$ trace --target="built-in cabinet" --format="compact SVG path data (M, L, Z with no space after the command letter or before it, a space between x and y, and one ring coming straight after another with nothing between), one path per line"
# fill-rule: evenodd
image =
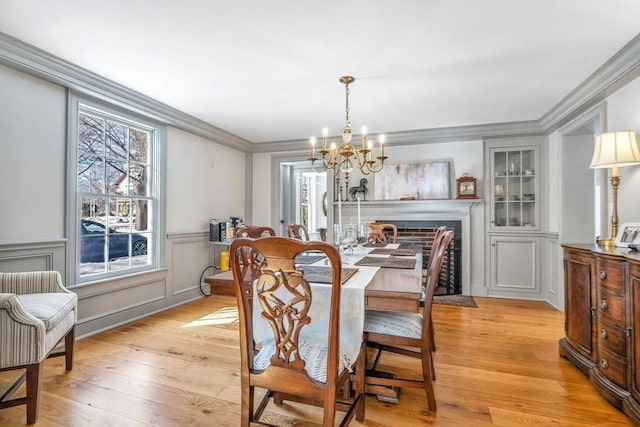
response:
M506 148L498 147L489 149L492 175L491 179L491 216L490 229L494 231L501 230L510 230L519 231L523 229L534 230L540 230L538 195L539 197L539 186L536 174L539 170L539 146L525 146L521 147Z
M528 294L532 293L539 294L540 290L539 268L540 252L540 239L535 236L523 236L491 235L489 239L490 243L490 256L491 262L490 275L491 292L507 292L511 294L522 293Z
M541 157L543 153L544 137L528 137L513 139L498 139L485 142L486 185L485 192L488 196L486 205L488 266L487 273L488 292L489 296L531 299L541 299L540 265L542 240L540 232L542 228L541 214L542 194L542 178Z
M590 378L594 386L607 400L630 416L636 423L640 423L640 337L636 337L640 329L640 255L625 248L609 248L578 244L564 246L565 286L565 337L559 341L559 355L567 358Z

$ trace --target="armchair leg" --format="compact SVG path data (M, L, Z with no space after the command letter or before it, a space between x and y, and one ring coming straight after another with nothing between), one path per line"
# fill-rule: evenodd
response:
M26 388L27 400L26 404L27 408L27 424L35 424L37 421L39 413L39 408L41 397L41 380L44 361L27 366L26 371L27 378L26 381Z
M75 327L74 325L65 337L65 367L67 371L72 370L73 360L74 349L75 337Z

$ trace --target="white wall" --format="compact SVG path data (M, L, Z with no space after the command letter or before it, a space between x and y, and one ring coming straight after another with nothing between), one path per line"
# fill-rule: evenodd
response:
M626 130L632 130L636 132L638 138L640 138L640 78L637 78L607 98L607 131ZM619 223L632 222L640 222L640 165L619 168L619 173L621 177L621 181L618 196L618 209Z
M64 238L66 133L66 92L64 88L0 65L0 201L0 242L60 238Z
M272 224L271 211L272 205L279 201L273 201L272 193L271 180L272 175L271 170L271 153L257 153L253 155L253 179L252 184L253 188L253 192L252 224L262 224L269 225L276 230L278 229L278 224Z
M231 216L244 216L245 160L246 154L177 129L171 127L167 129L167 196L166 204L167 212L167 233L208 230L208 223L211 218L227 220Z
M546 223L548 231L558 233L560 224L561 194L561 166L560 164L562 157L561 143L560 145L561 136L559 132L555 131L548 136L548 141L546 155L546 181L545 185L546 205L547 206L545 214Z
M562 180L561 219L562 226L559 235L560 243L595 243L595 233L596 211L594 187L594 170L589 168L593 153L594 139L592 135L565 135L564 140L564 150L562 168L565 172Z

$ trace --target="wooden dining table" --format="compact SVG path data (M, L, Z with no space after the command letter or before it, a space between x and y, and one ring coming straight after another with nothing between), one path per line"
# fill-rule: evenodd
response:
M399 256L393 255L393 250L398 248L399 244L389 244L385 248L391 253L378 255L374 253L376 248L357 247L351 255L348 251L342 258L344 268L358 268L357 262L366 257L378 257L390 260L390 265L393 265L393 259L415 259L415 265L411 268L379 267L373 278L367 285L365 289L365 309L416 312L420 311L420 302L422 294L422 253L419 247L416 247L415 256ZM232 271L226 271L204 278L204 282L210 285L211 295L226 295L235 296ZM245 291L251 299L253 291L252 283L260 275L260 269L250 264L243 272ZM317 260L309 265L322 265L322 260Z

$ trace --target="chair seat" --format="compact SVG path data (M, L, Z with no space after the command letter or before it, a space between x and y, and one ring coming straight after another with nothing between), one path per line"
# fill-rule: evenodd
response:
M47 331L55 326L71 312L77 307L77 298L76 294L66 293L40 293L38 294L25 294L17 296L21 303L30 314L44 322L45 328Z
M370 333L411 338L420 339L421 335L423 319L421 313L399 312L371 310L366 310L365 314L364 329L365 333Z
M326 344L320 342L308 340L300 340L299 345L299 350L300 358L305 361L305 370L309 376L315 380L326 383L327 359L328 348ZM271 340L262 344L262 348L254 358L254 369L259 370L265 370L270 364L270 359L275 353L275 342ZM338 375L340 375L346 368L350 369L352 363L344 352L340 352L340 359Z

